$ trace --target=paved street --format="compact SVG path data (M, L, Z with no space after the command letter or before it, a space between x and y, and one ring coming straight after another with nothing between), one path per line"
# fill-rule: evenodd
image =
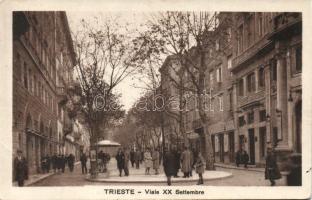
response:
M166 185L166 183L116 183L94 182L90 182L85 180L85 176L81 174L81 169L80 164L75 166L74 172L70 172L66 169L65 173L55 174L51 176L32 185L33 186L72 186L95 185L155 185ZM264 175L262 172L250 171L246 170L228 169L218 167L216 171L220 171L220 170L232 173L233 176L226 178L214 180L205 181L205 185L216 186L269 186L269 181L264 180ZM130 176L136 176L144 174L143 166L138 170L134 169L130 167ZM113 160L108 167L112 176L117 176L116 174L118 173L116 167L114 160ZM179 183L175 183L172 185L195 185L197 182L180 182ZM283 185L282 181L278 181L276 185ZM196 179L198 174L195 174ZM120 179L124 179L122 176Z

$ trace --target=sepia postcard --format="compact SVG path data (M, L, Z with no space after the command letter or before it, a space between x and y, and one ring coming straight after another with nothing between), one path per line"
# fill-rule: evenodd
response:
M312 90L310 77L312 70L308 63L311 52L311 0L295 1L244 1L185 0L127 1L38 1L3 0L0 4L1 83L1 130L0 148L1 162L0 199L304 199L311 198L311 173Z

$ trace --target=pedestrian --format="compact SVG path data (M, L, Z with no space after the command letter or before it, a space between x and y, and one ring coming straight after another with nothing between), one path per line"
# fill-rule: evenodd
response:
M175 178L179 177L178 174L180 167L180 162L181 154L179 150L174 147L172 147L172 152L174 156L175 170L174 178L175 176Z
M83 151L82 154L80 158L81 166L82 170L82 174L83 174L87 173L87 169L86 165L87 161L87 157L85 153Z
M302 184L302 173L301 154L295 153L293 153L289 158L289 164L290 172L287 176L287 185L290 186L301 186Z
M183 178L190 177L191 166L192 160L191 160L192 158L191 153L187 146L185 146L185 148L181 155L181 169L184 174Z
M274 186L276 184L275 181L276 179L280 179L281 177L281 175L277 165L277 162L275 153L273 149L269 147L268 149L267 147L266 167L265 165L265 179L269 179L271 183L271 186Z
M129 167L130 153L127 147L126 149L125 147L124 152L124 170L125 176L129 176Z
M57 169L57 156L58 155L54 154L51 159L52 165L52 167L54 171L55 173Z
M239 167L239 164L243 163L241 157L242 159L242 151L243 151L241 147L240 147L238 151L236 153L236 158L235 156L236 160L235 158L236 162L236 166Z
M153 164L153 168L155 171L155 175L158 175L159 173L159 163L160 165L159 161L160 157L159 152L157 147L153 152L152 155Z
M14 180L18 182L18 186L20 187L24 186L24 181L28 179L28 167L26 159L23 155L21 150L17 150L17 156L15 157L13 166L14 172Z
M47 173L49 173L51 166L51 158L48 154L46 157L46 169Z
M249 161L249 157L248 153L244 150L242 152L242 158L241 158L245 168L249 168L247 166Z
M195 168L197 174L198 172L199 178L197 185L203 184L203 175L204 171L205 161L200 151L197 153L195 153L196 156L194 160L196 161L194 162Z
M46 156L41 156L41 172L44 173L46 172L46 165L47 161Z
M149 148L147 148L144 154L144 158L145 170L145 175L150 175L150 169L152 166L153 165L151 153Z
M117 163L117 167L119 171L119 175L120 177L122 176L122 172L124 168L124 164L125 158L124 153L123 153L121 148L119 148L116 156Z
M164 156L163 161L163 165L165 174L167 178L167 183L169 187L171 184L171 177L174 176L175 176L176 171L176 167L175 156L172 151L165 148Z
M136 169L139 169L141 157L141 153L139 149L137 149L134 155L135 165L136 165Z
M75 158L73 154L69 154L67 161L68 163L68 167L71 173L72 171L73 173L74 168L74 164Z
M140 152L140 163L141 165L144 159L144 154L143 150L141 151Z
M194 168L196 160L197 154L196 150L194 149L196 148L192 148L191 153L191 166L190 175L192 178L192 172Z
M61 157L60 162L61 160L61 165L62 173L66 172L65 171L66 162L66 158L64 154L62 154Z
M130 160L132 168L134 167L135 159L135 151L132 149L131 148L130 155Z
M58 172L61 172L62 166L62 156L60 153L57 157L57 166Z

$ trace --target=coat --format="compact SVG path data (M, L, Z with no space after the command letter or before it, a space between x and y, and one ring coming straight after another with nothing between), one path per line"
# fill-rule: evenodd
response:
M204 170L205 165L205 161L202 155L198 155L197 159L196 157L195 165L196 173L204 173L205 169Z
M134 160L136 161L140 161L141 159L141 152L140 151L136 151L134 154Z
M194 156L192 156L190 151L189 150L185 150L181 155L181 171L185 173L187 173L191 171L192 169L192 162L193 164L192 157Z
M125 151L124 156L124 168L128 168L128 164L130 159L130 155L129 151Z
M176 168L175 155L171 152L166 152L164 156L163 164L164 168L164 173L165 171L166 176L174 176L176 172Z
M121 153L117 153L116 157L117 163L117 165L118 169L123 169L124 167L125 161L125 157L123 152L119 152Z
M14 160L14 180L16 181L20 181L27 180L28 178L28 167L27 162L25 158L26 157L21 157L21 159L17 159L19 158L17 156Z
M146 168L151 168L153 163L152 161L152 157L150 151L149 153L148 151L144 153L144 163Z
M160 155L158 151L154 151L152 155L153 165L153 169L159 169L159 163Z
M281 177L281 175L277 165L276 158L275 154L273 153L268 155L267 154L266 160L265 175L265 179L280 179Z

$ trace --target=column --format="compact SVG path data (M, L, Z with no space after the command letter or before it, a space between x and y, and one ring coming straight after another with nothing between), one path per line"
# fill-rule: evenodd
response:
M287 143L288 128L287 125L288 124L287 119L287 71L286 60L286 56L284 52L279 52L276 56L277 60L277 106L276 111L277 115L278 135L278 139L281 140L278 145L281 145Z
M244 94L243 95L244 97L247 96L247 78L245 75L243 78Z

